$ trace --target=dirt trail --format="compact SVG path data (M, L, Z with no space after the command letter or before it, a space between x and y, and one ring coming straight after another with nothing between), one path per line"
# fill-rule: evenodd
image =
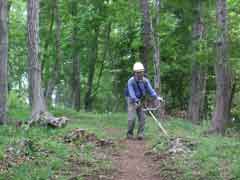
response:
M147 151L147 147L144 141L134 140L125 140L120 143L127 147L123 149L118 156L114 157L114 162L118 171L117 176L113 179L120 180L159 180L161 179L158 174L158 170L152 161L149 157L144 155Z

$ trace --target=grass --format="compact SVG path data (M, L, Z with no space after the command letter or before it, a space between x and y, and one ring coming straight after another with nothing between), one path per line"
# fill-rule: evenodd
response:
M25 161L11 165L7 171L0 171L0 179L4 180L7 179L25 179L48 179L52 178L59 179L67 179L75 174L78 179L84 179L85 176L105 171L110 171L111 167L111 163L107 160L96 160L94 156L94 152L96 148L94 144L80 144L67 144L62 141L63 137L74 129L79 128L85 129L90 133L94 133L99 139L104 138L106 139L110 137L106 133L105 129L110 128L114 128L114 133L111 134L111 139L118 139L124 135L123 131L115 131L115 128L125 128L126 122L120 120L127 117L121 114L96 114L92 113L76 112L70 109L61 109L61 108L53 110L52 113L57 116L66 116L71 119L69 123L66 127L59 129L55 129L35 126L30 128L29 130L25 130L24 127L20 128L15 126L15 121L26 121L29 116L29 110L26 108L20 110L20 108L12 110L9 114L11 121L10 125L5 125L0 127L0 170L1 168L1 160L4 160L7 149L11 146L15 147L16 144L22 140L30 140L33 144L33 148L29 148L23 153L34 159L33 160ZM81 163L81 171L75 170L72 173L70 168L75 168L79 165L77 163ZM76 167L71 167L73 163L68 160L74 157L74 162L77 158L76 166ZM78 159L78 157L83 157L82 159ZM16 148L20 148L17 145Z
M95 157L96 146L90 143L82 144L67 144L63 142L62 138L71 131L76 128L81 128L85 129L89 132L95 133L98 138L109 138L116 140L124 138L125 136L127 124L127 115L120 113L107 113L103 114L95 113L76 112L70 109L66 109L60 108L52 110L52 113L57 116L65 116L72 119L66 127L59 129L55 129L35 126L26 131L24 128L17 128L14 124L15 120L22 121L27 120L29 113L29 109L25 108L17 108L12 110L9 114L13 122L11 125L5 125L0 127L0 170L2 163L6 158L6 149L17 144L20 141L24 139L33 141L33 145L23 151L32 159L18 163L12 164L7 171L0 171L0 179L4 180L7 179L27 180L38 179L68 179L71 177L76 177L76 179L86 179L87 176L112 171L111 161L107 159L99 159ZM199 179L215 180L240 179L240 148L239 133L232 137L225 137L213 135L207 137L202 135L202 132L208 128L209 124L205 122L200 126L193 125L189 122L178 119L172 119L164 122L163 124L172 138L180 137L196 143L192 152L184 156L177 156L169 166L173 166L181 172L181 176L176 175L179 179L188 180L201 180ZM168 146L168 141L162 136L154 122L148 117L146 124L145 133L146 131L146 140L150 147L154 145L156 151L160 153L167 150Z
M204 137L203 133L208 127L208 123L204 123L200 126L194 125L189 122L182 120L178 119L174 119L163 124L167 128L173 139L179 137L189 140L196 143L196 145L191 153L189 153L185 156L176 158L176 162L177 168L183 172L182 179L190 180L192 179L197 180L204 179L215 180L240 179L240 147L239 134L233 137L225 137L217 135L205 136ZM160 143L158 149L160 151L164 151L167 143ZM165 141L167 140L161 139L156 139L152 142Z

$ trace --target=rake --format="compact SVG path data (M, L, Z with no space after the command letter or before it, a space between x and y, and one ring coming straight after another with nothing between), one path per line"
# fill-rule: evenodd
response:
M167 132L161 123L160 120L158 120L155 116L152 111L157 111L159 109L160 105L160 103L157 107L153 108L144 107L143 110L144 112L148 112L154 120L158 126L160 130L164 133L164 134L168 139L169 136Z

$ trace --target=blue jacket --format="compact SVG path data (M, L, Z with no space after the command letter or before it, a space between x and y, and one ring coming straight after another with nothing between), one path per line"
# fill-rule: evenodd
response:
M144 96L148 93L151 97L157 97L157 95L155 91L152 87L149 80L147 78L143 77L143 80L137 81L133 76L128 80L127 87L125 91L125 96L130 98L132 102L136 102L138 101Z

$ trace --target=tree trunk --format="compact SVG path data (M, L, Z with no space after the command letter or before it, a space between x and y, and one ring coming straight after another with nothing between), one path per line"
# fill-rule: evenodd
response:
M73 74L72 79L73 77L72 84L73 82L72 87L73 93L72 91L73 104L74 108L76 111L80 111L81 106L80 102L81 102L80 94L81 96L80 90L81 92L80 87L80 61L78 52L75 52L73 56Z
M75 1L72 1L72 16L74 20L75 23L74 24L72 35L72 61L73 59L72 68L73 72L72 73L72 98L73 106L76 111L79 111L81 107L81 101L80 96L81 98L80 81L80 63L79 50L78 43L79 45L78 34L78 29L76 20L75 20L77 16L77 1L73 0Z
M235 96L237 88L237 83L235 83L240 81L235 80L238 78L235 78L232 83L232 87L230 97L230 103L231 107L229 108L232 108L233 102L233 100Z
M141 47L140 52L141 50L140 55L141 55L140 58L142 58L142 61L145 67L145 71L147 74L147 65L148 59L152 59L151 56L151 51L152 47L151 40L151 27L150 16L149 9L148 0L140 0L140 6L142 15L143 25L142 35L143 43L143 47Z
M58 105L56 104L62 104L60 103L64 102L62 98L62 91L61 86L57 86L56 93L56 95L54 103L54 104Z
M8 54L8 7L7 0L0 0L0 124L1 124L5 123L7 119L6 115L7 107L7 91L8 86L7 79L7 74Z
M160 23L160 0L156 0L156 14L154 26L152 26L153 38L154 56L153 55L154 72L154 87L157 93L160 94L161 81L160 78L160 44L159 40L160 38L159 33L157 28L159 27Z
M206 72L204 69L203 65L200 64L198 59L197 59L196 55L193 60L192 69L191 81L190 92L190 97L189 101L188 108L187 118L193 122L195 123L199 123L201 118L203 117L203 111L205 96L206 80L205 76ZM196 20L194 25L193 26L193 35L194 53L197 54L198 50L199 43L201 43L202 38L203 40L204 26L202 20L201 10L202 8L201 0L198 0L196 10Z
M54 89L58 82L59 78L60 71L61 53L61 45L60 41L61 35L61 22L59 12L58 4L58 0L54 0L54 12L56 24L55 32L56 44L56 61L54 64L53 72L52 73L53 75L48 82L48 85L46 91L46 99L49 103L49 105L52 101L52 94Z
M193 122L197 124L201 122L200 121L203 116L204 103L205 97L206 79L206 72L202 66L198 63L197 62L193 62L192 69L192 73L191 77L192 77L191 81L190 98L188 106L187 118Z
M28 6L27 10L28 14L28 51L29 73L29 77L30 93L32 101L32 120L34 121L39 119L40 118L40 114L46 111L46 106L44 101L43 94L41 86L41 67L39 61L39 0L28 0Z
M28 52L29 74L29 89L32 101L32 107L31 120L29 121L29 125L30 125L34 122L39 122L40 124L49 125L56 127L61 127L67 123L67 118L63 117L61 118L57 118L53 117L50 113L47 112L47 108L45 102L42 89L41 86L41 66L39 62L39 7L39 0L28 0L27 14L28 14L27 18L28 40Z
M153 56L154 74L154 88L158 95L162 94L161 93L161 87L160 68L160 59L161 61L160 54L160 37L158 27L159 29L160 21L160 0L155 0L155 17L153 17L153 23L151 23L152 36L153 48ZM159 103L161 103L160 106L159 110L155 113L159 120L164 118L165 110L164 104L162 102L158 102L154 105L157 106L158 104Z
M217 0L217 17L218 35L217 48L216 46L217 52L217 58L215 67L216 69L216 83L217 87L216 92L216 105L214 115L212 119L212 130L219 133L224 133L225 131L226 126L230 121L230 112L231 102L230 104L231 96L231 75L229 62L228 51L228 40L227 33L228 35L227 22L228 24L227 17L227 4L226 0Z
M46 61L47 60L49 55L48 53L49 49L49 45L51 41L51 37L53 33L54 17L54 7L53 7L49 9L51 10L51 16L48 29L48 35L47 33L46 37L43 50L41 61L41 75L42 77L44 72ZM51 2L51 6L53 6L52 4ZM45 93L46 95L46 90Z
M104 49L102 59L103 59L102 62L99 72L98 77L96 84L96 87L93 92L92 95L94 97L96 96L99 88L100 88L100 84L104 69L106 61L107 60L109 59L109 55L110 39L111 27L111 23L108 23L106 26L106 28L105 32L106 32L105 36Z
M91 111L92 109L92 103L93 99L92 97L93 81L95 70L95 66L97 58L98 52L98 41L99 27L96 27L94 32L94 36L92 41L90 45L93 48L89 51L90 55L89 70L88 79L87 88L87 92L85 96L85 110L87 111Z

